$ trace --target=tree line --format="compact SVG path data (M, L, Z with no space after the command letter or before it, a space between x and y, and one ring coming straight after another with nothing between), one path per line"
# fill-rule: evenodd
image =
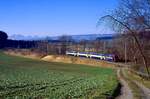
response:
M8 39L8 37L7 33L3 32L5 31L0 31L0 46L1 50L3 48L33 48L37 46L38 42L39 41L30 41L18 40L14 40Z

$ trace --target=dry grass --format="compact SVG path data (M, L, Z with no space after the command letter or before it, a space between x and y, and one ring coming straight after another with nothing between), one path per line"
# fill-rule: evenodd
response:
M93 66L107 67L111 67L112 68L116 66L112 64L105 61L92 59L83 58L79 57L65 56L59 56L49 55L44 57L41 59L45 61L56 62L62 62L67 63L80 64L84 64L88 65L86 64Z
M44 56L42 54L34 52L30 52L32 51L25 49L17 50L13 50L9 49L11 50L4 51L4 53L9 55L18 56L29 58L34 59L40 59Z
M131 76L129 77L141 83L148 88L150 88L150 80L145 79L135 74L130 71L128 71L128 75Z

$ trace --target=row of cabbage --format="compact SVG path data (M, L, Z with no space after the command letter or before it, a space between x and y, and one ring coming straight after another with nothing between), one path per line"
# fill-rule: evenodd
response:
M26 98L33 97L38 97L56 99L77 98L90 97L94 95L95 93L95 91L100 91L98 92L102 94L107 92L105 91L110 91L110 96L113 91L114 90L112 90L116 82L115 79L107 75L100 76L82 75L68 73L48 72L48 71L41 74L43 74L42 76L35 74L37 75L30 75L30 73L20 73L15 76L13 75L2 75L0 76L1 80L0 89L0 97L16 97L20 98L22 97ZM108 85L108 80L110 80L110 78L112 83ZM44 74L44 78L43 76Z

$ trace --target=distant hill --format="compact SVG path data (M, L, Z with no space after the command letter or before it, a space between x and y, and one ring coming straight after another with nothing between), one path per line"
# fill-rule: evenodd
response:
M86 35L71 35L72 38L76 41L86 40L90 40L103 39L104 40L113 39L114 35L112 34L88 34ZM58 40L59 36L54 36L56 37L49 37L49 39L56 40Z
M111 40L116 36L113 34L88 34L84 35L70 35L75 41L88 40L94 40L98 39L103 40ZM34 36L29 36L17 35L13 35L8 37L10 38L8 39L19 40L58 40L60 36L48 36L44 37Z
M35 40L44 40L45 38L46 37L33 36L27 36L14 34L14 35L9 36L8 39L17 40L30 40L28 41Z

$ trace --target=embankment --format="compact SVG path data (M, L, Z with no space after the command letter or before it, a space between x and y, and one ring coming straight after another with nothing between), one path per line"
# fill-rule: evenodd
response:
M105 61L92 59L85 58L79 57L70 56L60 55L44 55L40 53L32 52L31 52L27 50L18 50L20 51L16 50L18 51L14 50L16 51L12 50L8 50L4 52L6 53L6 54L18 56L29 58L42 60L50 62L60 62L69 63L78 64L82 64L94 66L104 67L113 68L115 67L115 64L110 63Z
M56 62L62 62L67 63L80 64L84 64L94 66L110 67L112 67L110 68L115 67L115 65L112 65L112 64L105 61L97 60L93 59L89 59L80 57L68 56L59 56L55 55L57 56L53 55L48 55L44 57L41 59L45 61Z

